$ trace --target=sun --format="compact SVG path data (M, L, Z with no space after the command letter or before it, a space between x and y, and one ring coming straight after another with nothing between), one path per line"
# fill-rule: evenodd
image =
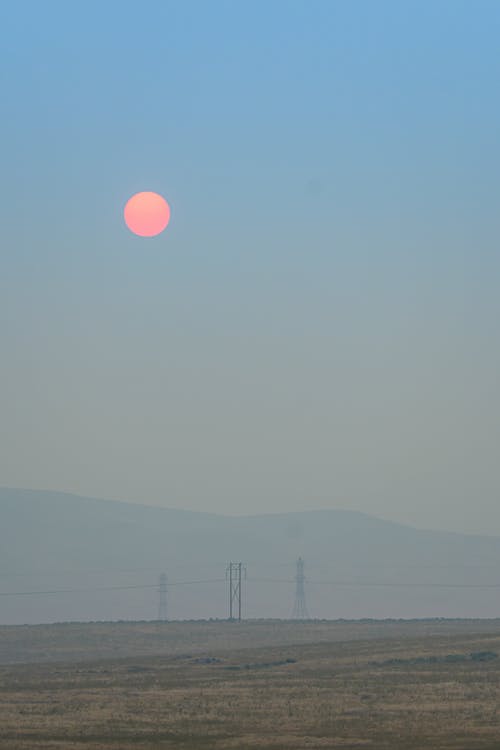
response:
M130 231L139 236L144 237L152 237L157 235L164 231L168 224L170 219L170 208L166 200L158 193L146 191L134 194L127 202L124 209L124 219L126 224Z

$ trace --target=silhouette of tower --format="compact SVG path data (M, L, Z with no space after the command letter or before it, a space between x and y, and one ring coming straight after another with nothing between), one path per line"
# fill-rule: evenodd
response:
M167 577L165 573L162 573L159 577L159 586L158 590L159 594L158 620L163 621L167 621Z
M241 621L242 599L242 573L244 573L246 578L246 567L240 562L236 563L230 562L227 567L226 572L226 578L229 582L229 620L236 620Z
M300 619L305 620L310 618L306 604L304 583L305 579L304 572L304 561L300 556L296 563L296 573L295 580L296 584L295 595L295 600L291 617L294 619Z

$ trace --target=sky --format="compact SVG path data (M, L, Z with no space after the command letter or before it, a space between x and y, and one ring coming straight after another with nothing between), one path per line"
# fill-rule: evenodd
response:
M1 120L0 248L0 486L71 491L97 497L232 514L335 508L353 509L421 527L500 534L499 262L500 128L500 6L496 0L368 1L136 2L28 2L3 4L0 19ZM168 229L156 238L137 238L124 226L123 208L130 195L142 190L159 191L173 211Z

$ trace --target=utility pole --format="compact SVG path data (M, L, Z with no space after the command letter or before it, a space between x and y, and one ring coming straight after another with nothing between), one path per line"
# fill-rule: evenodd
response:
M159 577L159 586L158 590L159 596L158 620L163 621L167 621L167 577L165 573L162 573Z
M229 583L229 620L231 621L236 619L241 622L242 602L242 573L246 579L246 567L240 562L236 563L230 562L227 567L226 572L226 578Z
M296 584L295 595L295 600L291 617L294 619L298 619L305 620L310 619L306 603L304 581L305 581L304 570L304 561L300 556L296 563L296 573L295 580Z

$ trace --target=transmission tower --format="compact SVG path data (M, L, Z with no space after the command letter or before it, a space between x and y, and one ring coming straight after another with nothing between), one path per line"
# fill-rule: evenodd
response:
M294 619L298 619L305 620L310 619L306 603L304 581L305 581L304 570L304 561L300 556L296 563L296 573L295 580L296 584L295 595L295 600L291 617Z
M229 620L236 620L241 621L242 597L242 573L246 578L246 567L240 562L236 563L230 562L227 567L226 572L226 578L229 583Z
M159 595L158 620L163 621L167 621L167 577L165 573L162 573L159 577L159 586L158 591Z

